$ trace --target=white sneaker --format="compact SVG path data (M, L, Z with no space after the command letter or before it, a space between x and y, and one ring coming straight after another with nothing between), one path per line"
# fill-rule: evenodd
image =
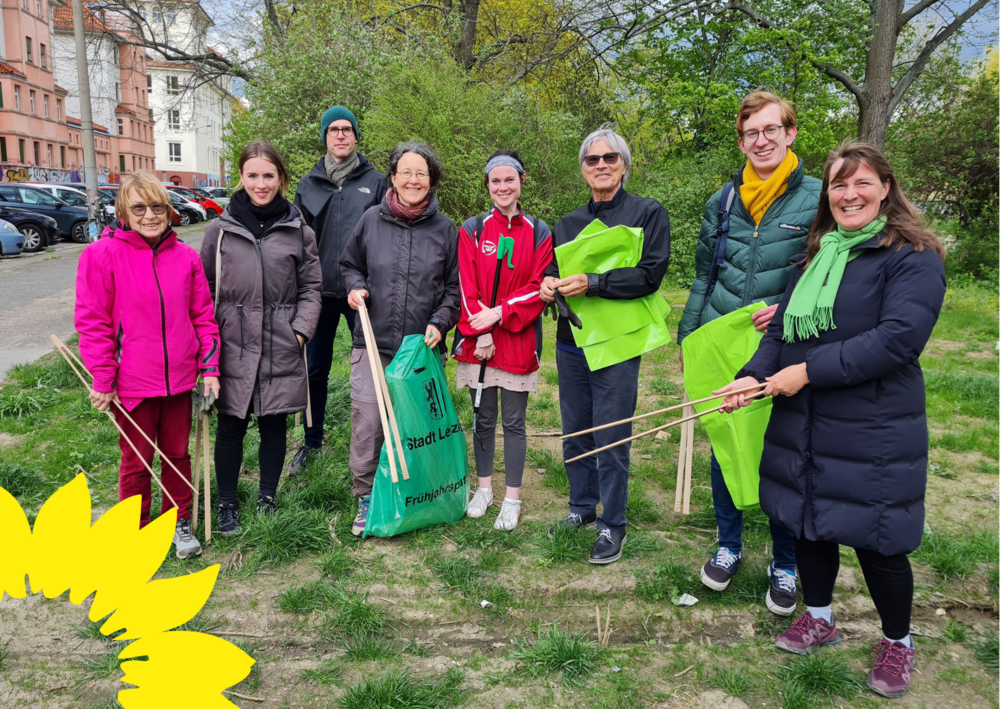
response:
M494 526L495 530L510 531L516 528L518 523L521 509L521 501L505 498L502 505Z
M493 495L492 488L479 487L476 491L468 506L467 515L472 518L479 518L485 515L487 509L491 504L493 500Z
M202 553L202 549L199 542L192 533L190 523L184 519L178 519L173 540L177 557L181 559L185 559L193 555L199 557Z

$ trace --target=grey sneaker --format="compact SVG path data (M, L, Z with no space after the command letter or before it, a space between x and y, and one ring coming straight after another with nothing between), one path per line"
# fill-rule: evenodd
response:
M575 529L585 527L595 527L597 518L596 513L592 513L584 517L584 516L574 513L569 513L567 517L559 522L551 528L548 533L549 537L552 538L557 528L568 528Z
M299 475L309 459L319 452L319 448L304 446L295 455L289 465L287 473L287 478L293 478Z
M185 559L191 556L200 556L202 553L202 549L197 539L192 533L189 521L182 518L177 521L173 542L176 552L177 557L181 559Z
M371 496L367 495L359 499L358 506L358 512L352 526L352 534L359 537L363 535L366 525L370 506Z
M785 616L791 615L796 610L796 597L797 587L795 574L775 567L773 560L768 569L768 574L770 578L770 586L765 598L767 608L772 612L778 615Z
M726 590L739 565L741 558L741 554L735 554L725 547L720 547L716 553L703 567L700 574L701 582L710 589L720 592Z

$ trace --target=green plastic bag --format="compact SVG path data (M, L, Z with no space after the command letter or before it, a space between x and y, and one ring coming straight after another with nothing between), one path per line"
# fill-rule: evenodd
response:
M733 381L736 374L753 356L764 334L754 329L751 314L766 306L757 302L714 320L697 329L683 341L685 391L692 400L703 398ZM731 414L713 413L699 419L705 427L735 506L742 510L759 507L759 468L772 402L767 397ZM721 399L694 406L697 412L718 408Z
M631 300L614 300L584 296L567 298L568 303L580 318L583 328L573 331L575 343L584 350L590 370L596 370L622 362L668 343L670 339L665 320L669 308L657 292L643 298ZM635 267L641 258L644 236L643 229L623 226L607 227L598 220L594 220L571 242L557 247L556 253L562 277L586 273L604 273L614 268Z
M386 370L386 377L409 472L409 480L403 480L396 450L383 445L379 467L376 473L364 536L388 537L443 523L454 524L464 516L468 502L468 460L465 436L448 389L440 355L425 344L423 335L415 334L404 338L398 352ZM396 457L399 481L392 483L388 460L390 453Z

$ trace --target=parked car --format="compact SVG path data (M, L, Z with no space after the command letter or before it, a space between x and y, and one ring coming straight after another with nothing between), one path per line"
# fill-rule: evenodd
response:
M65 183L28 183L30 187L35 187L43 190L72 206L76 206L86 208L86 192L85 188L80 188L69 185Z
M59 226L60 233L78 243L87 243L88 239L86 226L88 215L86 209L72 206L37 187L19 184L13 185L0 185L0 199L27 210L39 212L55 219Z
M208 198L192 189L175 185L171 183L165 183L166 188L171 192L180 196L200 206L205 212L205 218L209 219L213 219L220 215L222 211L222 207L212 199Z
M37 252L59 241L60 231L58 224L55 219L46 215L17 206L13 206L8 202L0 200L0 219L11 222L24 237L22 248L24 252Z
M6 257L20 255L23 249L24 238L15 225L5 220L0 219L0 257Z
M206 219L206 213L199 205L191 201L172 191L168 190L175 210L179 213L179 226L185 226L192 224L196 224Z
M206 188L190 188L195 192L206 197L207 199L211 199L224 209L229 204L230 198L224 195L219 196L213 195L210 189Z

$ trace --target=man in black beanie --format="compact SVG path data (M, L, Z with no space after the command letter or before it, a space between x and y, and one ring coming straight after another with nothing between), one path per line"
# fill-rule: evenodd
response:
M340 106L328 108L321 118L321 136L327 151L310 172L299 181L294 201L307 223L315 231L323 273L322 310L315 336L306 345L309 364L309 384L313 426L305 426L305 445L294 457L289 467L288 476L298 475L305 461L322 446L328 381L332 360L333 345L341 314L347 319L349 328L353 331L355 313L346 303L347 290L340 269L339 260L348 239L366 209L381 204L386 188L384 175L376 170L356 149L359 138L357 121L352 111Z

